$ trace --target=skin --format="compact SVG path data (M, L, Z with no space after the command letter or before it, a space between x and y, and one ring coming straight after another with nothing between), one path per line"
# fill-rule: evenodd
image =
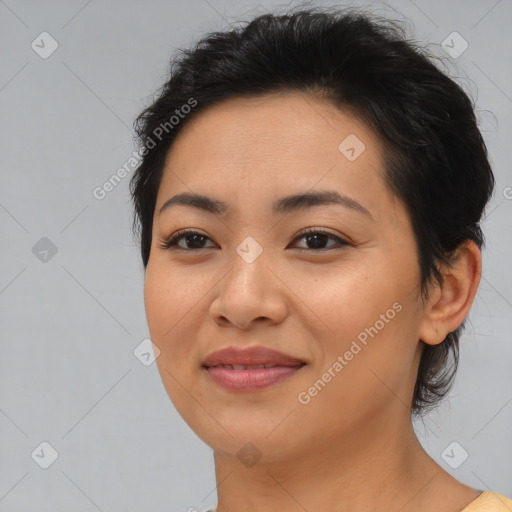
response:
M481 253L472 241L459 249L454 267L443 269L444 285L431 285L429 302L422 305L416 244L406 207L383 182L383 164L376 135L348 111L337 109L326 100L305 93L291 92L249 98L230 99L209 107L183 128L168 154L156 202L151 251L145 278L145 305L151 339L161 352L156 362L167 393L180 414L197 435L214 450L219 511L340 511L458 512L478 496L479 491L459 483L425 453L412 429L410 407L422 346L419 340L435 345L464 321L475 295L481 274ZM304 360L308 364L291 377L265 389L249 393L228 391L214 384L200 364L209 353L234 344L241 346L264 345ZM320 205L274 216L269 207L274 200L295 193L332 189L361 203L373 218L339 204ZM365 328L372 326L397 302L402 308L367 343L306 405L298 402L298 394L308 390L351 345ZM229 213L215 214L176 204L158 214L161 207L171 196L183 192L207 195L229 204ZM160 248L161 242L183 228L193 228L208 238L181 240L182 250ZM352 162L337 148L349 134L355 134L365 145L364 151ZM249 264L235 250L248 237L254 238L263 249L259 257ZM351 242L341 246L332 238L297 237L298 232L312 226ZM257 463L245 462L236 454L244 445Z

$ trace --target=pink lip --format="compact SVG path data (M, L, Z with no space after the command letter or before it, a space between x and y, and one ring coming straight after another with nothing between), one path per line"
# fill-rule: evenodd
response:
M305 365L303 361L291 356L260 346L256 346L244 348L232 346L212 353L204 360L203 365L214 382L228 390L237 391L255 391L269 386L289 377ZM273 365L269 368L235 369L222 367L222 365L242 365L246 366Z

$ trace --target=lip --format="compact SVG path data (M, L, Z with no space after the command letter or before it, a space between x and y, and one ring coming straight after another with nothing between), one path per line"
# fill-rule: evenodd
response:
M261 346L242 347L234 346L230 346L214 352L207 356L203 362L203 366L208 367L212 367L222 365L247 365L249 366L273 364L273 365L291 367L305 364L305 362L297 358L277 351L272 349Z
M232 346L212 353L203 361L203 366L213 381L218 385L230 391L243 391L247 392L260 390L277 383L288 378L300 370L306 363L298 358L261 346L256 346L243 348ZM236 369L225 365L232 365L253 366L270 365L270 367L258 368Z

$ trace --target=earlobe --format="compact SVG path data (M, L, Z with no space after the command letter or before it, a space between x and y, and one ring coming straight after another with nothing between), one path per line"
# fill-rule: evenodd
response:
M419 338L428 344L433 345L441 343L449 332L455 331L462 323L471 308L480 280L482 263L481 252L475 242L468 240L458 248L453 257L451 266L444 265L439 269L443 277L443 284L435 283L431 292L429 289L429 300L424 309L419 332Z

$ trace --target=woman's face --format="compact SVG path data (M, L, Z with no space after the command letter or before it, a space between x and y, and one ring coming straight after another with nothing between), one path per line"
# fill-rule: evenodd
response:
M145 306L151 338L160 351L157 363L165 388L178 411L198 436L219 453L241 456L247 452L264 461L291 460L307 451L322 453L341 441L382 434L387 426L409 417L409 409L420 355L418 341L423 320L419 291L420 278L415 241L408 213L382 180L384 170L376 136L360 121L326 101L303 93L293 92L248 99L229 99L204 111L181 131L168 155L155 207L151 251L145 279ZM289 361L273 360L278 369L205 368L205 361L213 352L229 347L244 348L257 346L274 349L290 357ZM176 201L160 211L166 202L178 194L207 197L226 206L223 212ZM196 233L182 236L167 249L162 244L178 231L188 229ZM282 201L288 196L310 194L301 200Z

